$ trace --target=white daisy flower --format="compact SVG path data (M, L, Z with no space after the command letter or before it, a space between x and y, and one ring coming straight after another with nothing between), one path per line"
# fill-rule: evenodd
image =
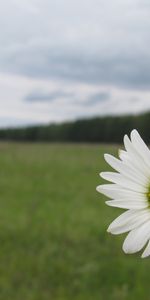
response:
M101 177L113 183L111 184L98 185L97 191L112 199L105 203L110 206L127 209L127 211L122 214L111 223L107 231L113 234L119 234L129 232L123 243L123 249L125 253L135 253L141 250L146 245L145 249L142 255L142 258L146 257L150 255L150 151L136 130L131 131L131 141L126 134L124 140L125 151L121 150L119 152L119 160L111 155L107 154L104 155L106 162L118 172L104 172L100 173Z

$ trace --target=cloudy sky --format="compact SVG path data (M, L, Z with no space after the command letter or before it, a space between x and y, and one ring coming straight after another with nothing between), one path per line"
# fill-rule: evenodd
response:
M132 113L137 113L150 110L150 1L145 0L39 0L0 0L0 126L16 126L67 120L97 115Z

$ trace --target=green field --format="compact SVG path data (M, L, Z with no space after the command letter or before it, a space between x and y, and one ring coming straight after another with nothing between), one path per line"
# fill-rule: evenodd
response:
M100 171L109 169L103 161L103 152L117 153L116 147L95 145L61 145L39 144L0 144L0 300L112 300L133 299L150 300L150 259L141 260L140 255L126 256L121 249L124 236L111 236L106 231L108 225L121 210L105 206L104 197L95 191L95 187L101 182L98 175Z

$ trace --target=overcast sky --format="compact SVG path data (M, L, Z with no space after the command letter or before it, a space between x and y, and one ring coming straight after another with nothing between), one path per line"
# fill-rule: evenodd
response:
M47 0L0 0L0 126L12 126L68 120L90 116L98 115L132 113L137 113L150 110L150 1L146 0Z

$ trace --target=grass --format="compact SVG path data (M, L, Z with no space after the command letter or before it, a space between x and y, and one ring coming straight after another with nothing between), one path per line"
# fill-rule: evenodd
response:
M104 197L95 192L95 187L101 182L98 173L109 168L104 162L103 157L104 152L116 154L116 146L84 145L61 145L39 144L0 144L0 300L51 300L101 300L105 299L110 300L138 299L149 300L150 296L150 277L149 273L150 265L150 259L142 260L139 255L127 256L122 252L121 247L124 236L111 236L106 231L107 226L121 210L105 206Z

